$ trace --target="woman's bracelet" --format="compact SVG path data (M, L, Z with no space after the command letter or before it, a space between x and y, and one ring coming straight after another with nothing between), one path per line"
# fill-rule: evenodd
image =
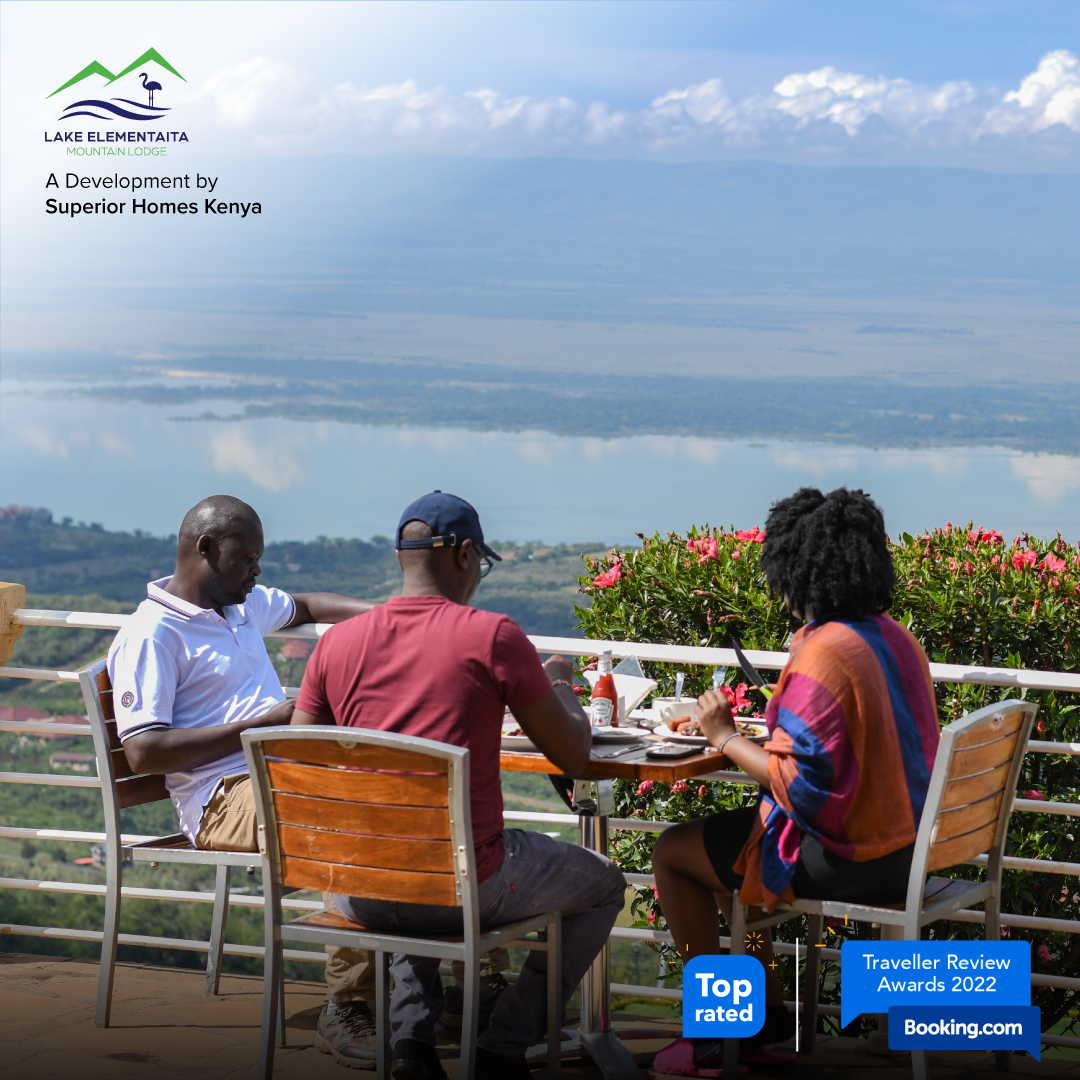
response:
M741 734L737 731L731 733L723 740L718 748L719 753L723 753L724 749L729 741L733 738L737 737Z
M564 679L556 679L551 681L552 687L561 686L566 686L573 689L573 684L571 681Z

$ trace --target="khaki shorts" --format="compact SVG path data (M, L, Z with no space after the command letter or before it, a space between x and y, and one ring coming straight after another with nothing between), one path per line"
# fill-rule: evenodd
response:
M257 818L252 784L248 775L240 774L226 777L205 808L195 840L196 847L206 850L257 851Z

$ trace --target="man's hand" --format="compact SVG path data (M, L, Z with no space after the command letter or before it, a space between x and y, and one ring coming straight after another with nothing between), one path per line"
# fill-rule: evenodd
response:
M572 688L576 675L576 671L571 661L560 655L554 655L547 660L543 666L550 679L553 683L559 680L565 680L570 683Z
M735 721L730 704L725 694L708 689L699 697L696 708L696 715L703 735L715 746L719 746L723 739L736 731Z
M286 700L276 704L260 717L256 718L257 722L251 726L266 727L284 725L290 725L296 704L294 700Z

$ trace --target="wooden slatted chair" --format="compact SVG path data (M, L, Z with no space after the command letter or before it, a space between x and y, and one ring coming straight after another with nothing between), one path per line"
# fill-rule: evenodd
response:
M466 968L459 1077L473 1077L479 1005L479 959L498 946L523 948L547 952L548 1074L559 1075L561 1030L561 915L554 911L481 932L470 804L469 751L450 745L395 733L322 726L253 729L241 735L256 798L265 899L264 1005L258 1077L264 1080L272 1077L275 1032L281 1035L280 998L274 991L280 980L282 939L371 950L376 958L377 1075L382 1080L390 1078L388 965L392 953L463 961ZM461 907L464 934L420 937L378 932L353 923L337 912L323 912L282 923L281 892L287 888L314 889L370 899Z
M746 910L735 893L731 931L732 953L743 953L746 933L771 926L802 914L810 915L801 1049L809 1053L815 1046L821 956L813 945L821 940L825 917L843 917L882 925L882 937L918 941L923 927L971 905L984 904L986 940L1000 941L1000 895L1003 854L1021 766L1038 706L1034 703L1012 699L970 713L943 728L913 852L906 902L884 905L802 899L779 906L771 916L748 922ZM957 866L985 854L988 863L981 881L931 876L934 872ZM921 1080L926 1076L926 1055L912 1053L913 1072Z
M80 683L92 731L103 800L106 840L106 900L95 1023L106 1028L110 1021L122 896L123 864L127 861L155 865L166 862L216 867L214 903L206 973L206 989L209 994L218 994L233 868L242 867L253 873L259 865L258 853L207 851L195 848L181 832L130 845L121 841L120 810L170 798L162 775L136 775L128 763L119 740L106 661L99 661L80 672Z

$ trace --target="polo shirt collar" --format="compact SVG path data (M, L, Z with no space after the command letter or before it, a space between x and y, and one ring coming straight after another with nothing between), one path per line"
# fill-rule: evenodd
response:
M198 616L217 615L214 610L202 608L165 591L171 579L171 575L147 584L147 594L149 599L154 601L171 611L187 619L191 619Z

